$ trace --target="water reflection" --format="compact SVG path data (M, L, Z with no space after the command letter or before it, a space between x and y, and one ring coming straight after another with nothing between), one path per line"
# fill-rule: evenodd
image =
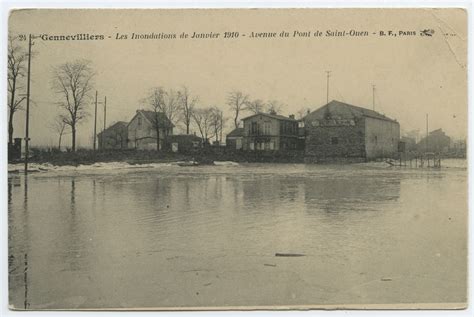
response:
M388 177L378 177L364 176L366 177L322 178L309 178L304 180L305 196L305 201L307 212L318 212L321 210L327 213L335 213L359 211L375 210L385 203L398 200L400 196L401 180L400 176Z
M439 240L448 245L456 245L453 236L444 237L443 230L422 231L426 228L441 228L440 218L446 210L433 204L430 210L415 210L422 222L413 222L413 202L421 197L435 197L440 204L447 199L462 200L465 196L461 189L466 175L426 174L408 174L379 171L354 171L347 173L331 167L297 167L295 173L281 173L281 166L250 171L245 167L233 170L188 170L184 169L93 175L70 175L44 178L31 175L17 188L14 177L9 178L8 188L9 220L9 275L10 301L15 307L44 308L67 308L71 306L85 308L118 307L154 307L174 305L205 306L239 304L235 298L224 297L234 289L250 301L265 298L261 302L272 304L307 303L299 296L304 293L311 299L329 299L329 295L321 295L319 290L324 289L336 293L363 282L360 272L374 271L372 278L378 280L386 268L391 269L392 276L406 276L401 260L416 263L416 268L433 267L430 281L434 281L441 270L430 256L427 244ZM274 259L275 252L295 252L307 255L299 259ZM452 272L462 272L462 263L450 263L447 257L442 259ZM413 297L427 293L404 290ZM296 299L291 297L290 289L300 290ZM419 271L412 274L423 276L429 273ZM446 182L448 177L462 182ZM437 300L434 292L428 300ZM462 238L463 227L457 229ZM266 289L261 285L276 285Z

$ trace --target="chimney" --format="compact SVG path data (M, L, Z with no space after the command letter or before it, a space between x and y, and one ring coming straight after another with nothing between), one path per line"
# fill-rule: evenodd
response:
M294 114L290 114L289 117L291 119L295 119L295 115Z

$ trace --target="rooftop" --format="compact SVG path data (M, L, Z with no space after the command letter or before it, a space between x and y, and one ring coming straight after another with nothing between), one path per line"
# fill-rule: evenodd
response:
M239 137L244 135L244 128L236 128L233 130L228 134L227 133L227 137Z
M141 113L146 117L146 119L152 123L154 122L156 115L158 115L158 119L161 123L166 122L169 126L174 127L174 125L166 116L163 112L159 112L155 113L154 111L148 110L143 110L139 109L136 114Z
M241 120L245 120L251 118L255 116L260 115L272 118L279 120L293 121L295 122L299 121L293 118L287 117L282 115L266 113L260 112L261 113L254 114L244 118Z
M343 118L355 117L359 117L361 116L379 119L382 120L394 122L398 122L397 121L386 116L376 111L361 107L352 105L335 100L332 101L309 114L310 115L314 113L321 113L323 116L327 110L332 116L339 116Z
M128 123L123 121L117 121L108 127L104 130L98 133L99 135L106 131L113 130L119 128L127 128Z

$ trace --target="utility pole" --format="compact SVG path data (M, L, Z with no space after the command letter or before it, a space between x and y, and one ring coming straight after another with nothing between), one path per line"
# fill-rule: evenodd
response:
M24 164L25 162L24 169L26 175L28 171L28 167L29 145L29 115L30 93L30 88L31 66L31 54L32 38L31 34L29 34L28 55L28 61L27 82L27 91L26 108L25 141L25 159Z
M373 111L375 111L375 88L376 90L375 86L376 87L373 83L372 88L372 93L373 97L372 95L373 99L372 97L373 101L372 99L373 103Z
M104 125L103 131L105 131L106 127L106 107L107 99L105 95L104 100L104 120L103 127Z
M95 152L96 148L96 131L97 125L96 127L97 121L97 101L98 93L96 90L95 99L95 108L94 125L94 130L93 145L93 149Z
M326 71L327 75L327 103L329 103L329 79L331 71Z
M103 128L101 138L102 151L103 150L105 145L104 142L104 137L106 126L106 107L107 99L105 95L104 100L104 113L103 124Z
M428 118L429 120L428 114L426 114L426 137L425 148L425 152L429 151L428 150L428 141L429 131L429 127L428 122L429 124Z

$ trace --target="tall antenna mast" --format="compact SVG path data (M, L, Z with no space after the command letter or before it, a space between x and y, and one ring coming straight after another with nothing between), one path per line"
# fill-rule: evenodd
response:
M373 83L372 88L372 98L373 96L372 100L373 98L372 102L373 106L373 111L375 111L375 91L376 87Z
M95 107L94 124L94 128L93 145L93 149L95 152L96 148L96 137L97 119L97 107L98 99L97 101L98 96L98 92L96 90L95 97Z
M425 148L425 152L429 151L428 150L428 146L429 134L429 117L427 112L426 117L426 137Z
M326 71L327 75L327 103L329 103L329 80L331 72L332 71Z

